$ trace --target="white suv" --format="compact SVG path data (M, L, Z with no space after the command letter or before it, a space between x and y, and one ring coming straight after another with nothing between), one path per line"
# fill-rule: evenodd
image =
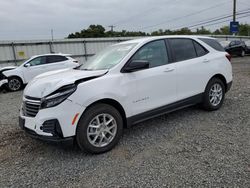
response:
M196 36L165 36L146 38L128 41L110 46L77 69L65 71L59 71L38 76L29 83L25 89L20 114L20 126L30 135L39 139L59 142L75 140L81 149L93 153L100 153L108 151L116 145L120 138L124 128L153 117L188 106L201 103L206 110L216 110L220 108L223 102L225 94L230 88L232 83L232 69L229 56L223 49L218 42L211 38Z
M5 84L10 91L15 91L19 90L32 79L36 76L42 73L55 70L69 68L74 68L78 66L79 66L78 61L70 57L70 55L64 54L43 54L45 55L40 55L34 56L29 59L17 67L7 67L0 69L0 86Z

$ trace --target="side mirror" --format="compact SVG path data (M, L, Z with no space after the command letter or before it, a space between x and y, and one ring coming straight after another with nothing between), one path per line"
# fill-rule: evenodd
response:
M122 72L126 73L131 72L140 71L138 70L148 69L149 67L149 62L145 60L132 60L127 66L123 68Z
M31 66L31 64L29 63L27 63L23 66L27 68Z

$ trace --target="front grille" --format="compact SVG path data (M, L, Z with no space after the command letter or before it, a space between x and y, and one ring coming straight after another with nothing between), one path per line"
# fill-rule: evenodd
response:
M29 117L35 117L37 114L40 108L41 100L35 99L37 100L33 100L27 99L28 97L26 98L25 96L22 107L23 115Z

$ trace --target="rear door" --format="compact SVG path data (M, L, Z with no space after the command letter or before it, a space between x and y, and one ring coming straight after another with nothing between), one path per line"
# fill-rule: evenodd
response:
M185 38L175 38L171 39L168 39L170 45L172 50L172 52L176 66L177 88L177 99L180 100L188 98L204 92L204 89L209 79L210 74L210 67L209 54L207 50L197 42L191 39Z
M47 56L46 60L47 66L47 70L50 71L56 70L60 69L69 68L69 63L67 62L68 60L65 56L57 55L51 55Z

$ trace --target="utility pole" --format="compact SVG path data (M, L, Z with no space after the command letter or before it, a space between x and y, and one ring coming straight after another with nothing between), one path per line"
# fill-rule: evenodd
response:
M50 45L50 52L53 53L54 53L53 41L54 39L53 29L51 29L51 42L49 43Z
M53 31L53 29L51 29L51 36L52 42L54 40Z
M113 25L109 25L111 26L107 26L111 28L111 32L113 33L115 26Z
M235 23L236 19L236 0L233 0L233 20Z

